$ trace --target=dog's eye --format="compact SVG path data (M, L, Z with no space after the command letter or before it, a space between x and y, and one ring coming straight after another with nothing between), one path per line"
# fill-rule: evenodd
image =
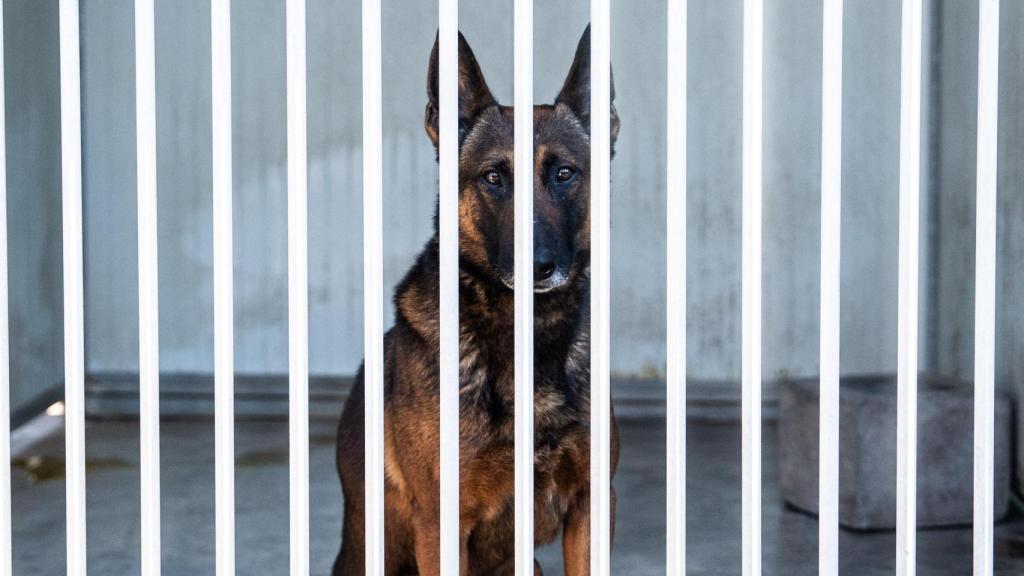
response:
M564 166L559 168L556 174L556 178L559 183L563 183L567 182L572 179L576 172L571 168L567 166Z
M500 174L496 170L492 170L484 173L483 180L489 185L495 187L502 185L502 179Z

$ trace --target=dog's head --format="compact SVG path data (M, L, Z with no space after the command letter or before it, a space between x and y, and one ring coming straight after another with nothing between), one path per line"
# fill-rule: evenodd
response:
M535 292L550 292L569 284L589 267L590 141L590 32L588 26L579 42L574 61L554 105L534 106L534 280ZM499 105L493 96L469 45L460 33L459 38L459 111L460 259L464 267L480 277L512 288L514 275L514 173L513 108ZM428 103L426 109L425 128L436 149L439 136L438 47L435 41L428 73ZM618 133L619 121L613 105L611 115L611 137L613 144Z

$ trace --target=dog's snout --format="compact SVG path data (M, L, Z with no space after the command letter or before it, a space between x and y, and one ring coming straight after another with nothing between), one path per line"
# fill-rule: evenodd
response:
M539 282L547 280L553 275L557 267L554 256L549 250L540 250L535 253L534 262L534 278L535 282Z
M568 272L571 265L571 253L564 239L559 236L558 229L543 221L536 221L534 228L534 256L533 260L534 290L540 292L546 292L557 288L565 284L569 277Z

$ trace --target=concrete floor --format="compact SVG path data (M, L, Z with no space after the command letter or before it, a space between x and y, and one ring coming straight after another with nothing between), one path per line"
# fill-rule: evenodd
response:
M214 574L213 506L213 429L210 421L165 421L162 426L163 572L164 576ZM236 428L237 569L240 575L287 575L288 542L287 489L287 424L282 421L240 421ZM733 576L740 573L740 433L736 425L693 423L689 429L688 528L688 574ZM87 424L88 480L88 565L90 574L120 575L139 574L138 423L125 421L92 421ZM619 496L619 516L613 560L614 573L635 575L664 574L664 428L661 420L622 420L623 452L616 486ZM64 572L64 524L63 439L58 434L37 445L30 456L14 462L14 571L18 576L59 574ZM812 517L785 509L780 501L776 480L775 427L765 426L763 557L765 575L793 576L817 574L817 521ZM333 468L333 423L315 420L311 425L311 574L327 574L339 542L341 496ZM964 528L918 532L918 571L922 576L971 574L971 532ZM891 575L894 569L895 535L889 532L855 533L842 531L840 540L842 575ZM1024 519L1001 523L996 535L997 575L1024 574ZM552 545L537 552L546 574L561 574L559 550Z

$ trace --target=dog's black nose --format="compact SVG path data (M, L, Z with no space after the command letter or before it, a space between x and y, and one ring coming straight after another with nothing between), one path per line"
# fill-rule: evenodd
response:
M550 278L554 273L556 269L556 265L552 258L546 256L546 255L539 254L535 256L534 277L535 282L544 281Z

